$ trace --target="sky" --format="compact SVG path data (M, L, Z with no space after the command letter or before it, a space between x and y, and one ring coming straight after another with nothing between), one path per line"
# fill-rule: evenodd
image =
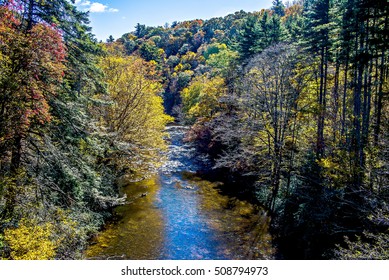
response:
M90 12L90 16L92 31L98 40L104 41L111 35L116 39L120 37L125 33L133 31L134 27L137 23L144 24L148 26L162 26L166 23L170 24L175 21L181 21L197 19L207 19L224 16L237 11L243 10L247 12L258 11L264 8L270 8L272 5L272 0L99 0L95 1L79 0L74 0L79 10Z

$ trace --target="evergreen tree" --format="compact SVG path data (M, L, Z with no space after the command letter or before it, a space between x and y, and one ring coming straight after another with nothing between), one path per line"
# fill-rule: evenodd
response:
M79 216L77 234L73 238L65 237L66 231L56 233L58 237L66 239L57 250L57 258L74 258L85 245L89 234L101 225L104 212L108 208L118 202L116 192L113 186L114 172L106 166L99 164L98 160L104 158L105 140L89 110L93 95L98 91L105 92L101 77L101 73L97 66L97 56L103 53L90 31L87 14L80 12L68 1L57 1L2 1L3 7L16 7L13 12L16 18L14 22L21 25L18 29L20 40L12 40L13 44L0 40L8 45L0 50L2 59L6 49L22 42L23 36L29 41L24 46L27 52L34 52L29 55L19 55L19 59L14 61L21 64L17 73L25 72L25 85L19 83L25 89L32 87L32 98L42 104L33 109L36 117L30 114L26 121L32 124L28 119L34 119L34 126L29 126L22 130L2 121L0 135L9 130L22 133L23 137L16 137L12 150L13 157L3 156L0 163L1 170L0 185L6 184L5 193L0 198L5 200L6 207L1 209L3 214L2 230L8 226L17 224L19 217L31 219L54 219L56 209L69 209L63 218L57 217L58 225L55 230L62 231L61 219L68 220L71 215ZM60 47L62 42L66 51L66 61L63 68L55 64L54 56L42 55L42 51L47 50L56 51L55 47ZM58 33L58 42L42 36L50 28ZM2 150L7 156L10 146L0 136ZM25 210L19 206L19 202L37 206ZM49 76L55 69L59 74L59 78L52 80ZM12 77L7 73L3 73L1 83L8 77ZM53 59L47 67L44 60ZM36 87L31 80L38 79ZM28 92L24 90L18 90L19 94ZM47 121L39 115L43 113L46 117ZM6 90L2 83L0 91ZM36 42L36 46L27 46ZM18 107L23 104L18 100ZM46 210L41 209L43 203ZM39 92L42 88L42 98ZM35 32L39 28L43 30Z
M258 52L258 43L261 38L260 33L258 21L258 17L254 15L249 15L246 19L244 24L240 32L239 31L238 47L240 55L240 59L243 61L247 59L254 54Z
M276 13L274 14L276 14L281 17L285 15L285 6L282 1L283 0L273 0L273 5L271 9L272 10Z
M113 43L115 40L111 34L107 40L107 43Z
M304 2L305 6L306 25L305 40L304 44L309 53L317 57L319 61L319 65L318 106L317 129L317 136L315 149L317 158L319 159L323 157L325 153L325 140L324 136L326 111L327 111L328 71L328 64L330 56L331 41L330 38L330 0L310 0Z

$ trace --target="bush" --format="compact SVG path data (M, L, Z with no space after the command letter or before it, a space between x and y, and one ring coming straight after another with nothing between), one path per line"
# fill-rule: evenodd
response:
M52 239L53 227L51 224L47 223L40 225L34 220L21 219L18 228L5 230L5 239L11 251L10 257L14 260L48 260L53 259L56 253L57 243Z

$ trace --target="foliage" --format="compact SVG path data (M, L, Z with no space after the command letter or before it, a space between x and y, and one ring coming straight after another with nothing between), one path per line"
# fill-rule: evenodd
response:
M52 119L49 110L49 100L56 94L63 77L65 69L65 48L60 31L53 26L43 22L30 26L25 30L16 8L9 6L0 6L0 44L1 58L0 65L3 73L0 86L0 97L2 110L0 116L0 145L2 154L10 156L4 158L5 170L15 179L13 184L9 184L4 196L6 200L2 215L6 218L10 218L13 214L16 192L18 185L17 174L21 166L23 152L22 148L29 135L40 132L42 127Z
M16 260L46 260L53 259L55 255L55 251L58 245L53 241L51 239L53 228L52 224L47 223L39 226L36 221L30 220L22 219L19 224L18 228L5 230L5 241L9 244L11 251L11 259Z
M286 258L332 258L336 252L336 243L350 248L335 256L344 258L357 257L360 251L361 258L367 257L367 245L372 244L375 253L370 258L385 256L383 244L386 239L387 227L372 222L367 218L383 207L387 197L386 190L387 175L383 171L387 162L387 153L377 154L377 149L385 150L385 130L382 120L387 113L386 103L388 55L386 42L388 27L387 5L382 1L344 1L310 0L297 2L284 7L281 1L274 1L271 10L265 10L255 13L230 15L224 18L208 20L203 26L205 43L197 49L205 60L205 65L199 64L189 85L181 91L182 106L177 106L185 119L194 125L186 139L196 141L199 150L208 153L214 161L214 169L231 176L257 178L256 183L250 185L257 199L265 205L273 217L273 227L279 237L277 241ZM207 85L214 79L224 79L224 90L206 91ZM353 237L362 234L364 229L368 229L368 234L359 241ZM345 235L351 240L346 244L342 241ZM224 28L227 26L234 30L234 35ZM174 71L182 71L186 68L182 65ZM229 33L232 40L225 40Z
M102 117L100 125L106 129L107 134L111 136L111 147L109 151L109 157L113 162L119 172L124 171L145 176L150 172L158 161L159 151L165 148L165 144L163 138L163 131L167 123L173 120L164 113L162 99L159 94L161 93L161 86L157 79L155 81L156 71L153 63L149 63L136 56L121 56L108 54L106 57L102 58L100 65L105 75L105 81L108 86L109 96L101 96L106 102L111 104L109 107L101 108L100 113ZM114 47L109 46L108 51Z
M239 55L237 52L228 49L226 45L222 44L224 45L221 45L222 48L215 53L210 54L208 58L206 60L206 64L212 67L213 71L215 75L219 75L223 77L227 78L230 73L234 69L236 60L238 59Z
M389 239L389 234L380 234L376 235L369 233L365 233L364 236L365 241L363 241L361 237L358 237L356 241L350 241L350 239L346 238L346 242L348 246L347 249L340 247L337 253L338 257L345 260L387 260L389 257L389 249L388 245Z
M220 77L210 78L204 76L200 76L195 78L192 82L189 87L185 88L182 92L182 97L183 111L186 115L188 119L192 121L196 119L203 118L208 119L213 117L220 109L221 103L220 105L219 99L224 95L226 91L224 79Z
M18 144L18 138L25 138L31 128L33 130L41 125L49 122L51 118L49 110L48 100L50 96L55 95L64 74L65 49L60 32L50 25L43 23L38 24L32 27L26 34L22 28L22 22L17 17L16 12L4 7L0 7L0 31L2 76L0 93L2 102L1 126L1 138L6 146L8 141L17 148Z
M158 166L161 152L165 147L163 127L172 120L164 111L192 125L186 140L196 142L199 151L209 154L215 171L227 180L245 182L236 186L238 193L241 188L251 188L251 199L262 203L272 216L272 226L281 255L285 258L306 258L387 259L388 143L388 6L386 1L324 0L308 0L285 4L275 0L271 9L252 13L242 11L219 18L178 22L162 27L153 27L137 24L134 32L127 33L115 41L111 35L106 44L98 44L90 32L88 14L78 11L70 0L44 1L0 1L0 245L6 258L26 258L65 259L80 258L89 236L97 231L113 206L123 203L115 183L120 176L126 176L134 180L147 175ZM32 239L34 234L40 238L39 244Z
M97 231L109 215L112 207L123 203L125 198L120 197L115 181L122 173L117 160L110 159L111 153L126 153L126 162L141 163L149 167L151 161L157 161L159 147L164 146L162 129L169 118L164 115L161 103L159 79L151 78L156 75L154 62L147 63L141 59L133 57L126 60L126 67L132 70L132 83L126 84L136 90L136 82L142 81L150 86L143 89L142 96L133 100L132 107L138 114L131 121L137 121L137 128L127 123L126 131L107 131L105 124L100 118L99 111L113 112L98 60L104 53L102 46L98 45L89 30L87 13L79 12L68 0L48 1L0 1L0 100L1 104L0 117L0 236L5 236L1 243L4 258L19 258L70 259L81 258L89 237ZM21 237L27 231L39 235L42 248L35 243L25 244ZM109 50L117 55L122 55L122 47ZM158 57L163 58L163 53L158 49ZM138 69L129 67L133 61ZM139 132L144 124L146 130ZM34 237L25 235L30 239Z

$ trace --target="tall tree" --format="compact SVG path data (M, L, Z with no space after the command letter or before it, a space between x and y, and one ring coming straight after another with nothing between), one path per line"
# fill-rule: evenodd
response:
M245 60L254 54L258 52L258 47L257 45L260 38L258 22L259 20L257 16L252 14L247 17L243 26L239 34L238 46L241 58L241 60Z
M90 111L91 104L100 102L92 98L97 91L105 92L100 71L97 66L97 55L103 54L87 25L89 21L87 13L79 12L71 2L66 0L50 1L21 1L1 1L2 16L7 16L0 24L0 53L1 75L0 102L4 105L1 113L0 136L0 182L3 191L0 197L3 217L1 230L17 224L20 218L57 221L54 235L59 239L65 240L56 250L56 258L74 258L87 242L88 234L97 229L102 222L102 213L109 207L118 202L113 185L114 178L112 169L98 162L104 157L105 138ZM73 221L72 215L78 216L74 232L63 230L65 221ZM19 121L13 127L9 121ZM66 214L60 215L62 209L67 209ZM66 60L61 57L66 49ZM32 206L27 209L20 204ZM17 110L9 111L12 106ZM2 13L6 10L12 12Z
M282 1L283 0L274 0L272 3L273 5L271 9L276 13L274 14L276 14L281 17L285 15L285 6Z
M161 85L158 80L154 63L148 62L137 56L124 56L124 46L118 43L114 43L107 46L108 55L101 59L100 65L105 75L105 81L108 86L109 96L102 93L100 98L112 106L97 107L94 114L102 116L101 124L110 136L110 145L106 152L108 161L115 166L120 175L129 174L135 180L141 176L147 176L153 168L158 165L159 153L165 148L164 135L163 131L167 123L172 120L169 116L165 115L162 103L162 99L159 95L161 91ZM118 53L117 49L121 49L123 53Z
M51 120L48 102L51 97L56 95L65 70L65 48L60 32L52 26L44 23L30 24L24 27L17 10L8 5L0 9L1 23L0 27L1 57L4 74L1 81L0 88L1 112L0 118L1 122L1 135L3 152L7 152L7 146L10 150L10 168L11 176L15 176L21 166L22 157L25 152L23 147L28 136L32 133L37 133L40 127ZM10 196L5 207L4 216L12 215L12 209L14 205L15 190L11 188L8 192Z
M319 63L318 70L319 74L318 89L318 100L317 135L315 151L316 149L316 157L320 159L325 155L325 140L324 136L326 112L327 108L328 74L328 64L329 60L331 43L330 36L330 0L310 0L305 2L304 1L305 7L307 24L305 37L306 41L306 47L311 54L318 57Z
M295 114L297 114L297 100L302 86L298 82L296 67L298 52L293 46L284 44L278 44L267 49L261 54L253 58L248 65L248 72L246 76L248 87L243 90L247 92L244 101L244 106L247 111L247 121L252 124L254 130L253 134L257 148L261 154L259 158L269 158L269 167L271 171L269 183L271 192L268 198L268 206L271 211L275 210L277 197L279 193L281 181L281 171L285 167L284 163L285 157L285 148L289 140L293 138L294 132L294 127L293 123Z

